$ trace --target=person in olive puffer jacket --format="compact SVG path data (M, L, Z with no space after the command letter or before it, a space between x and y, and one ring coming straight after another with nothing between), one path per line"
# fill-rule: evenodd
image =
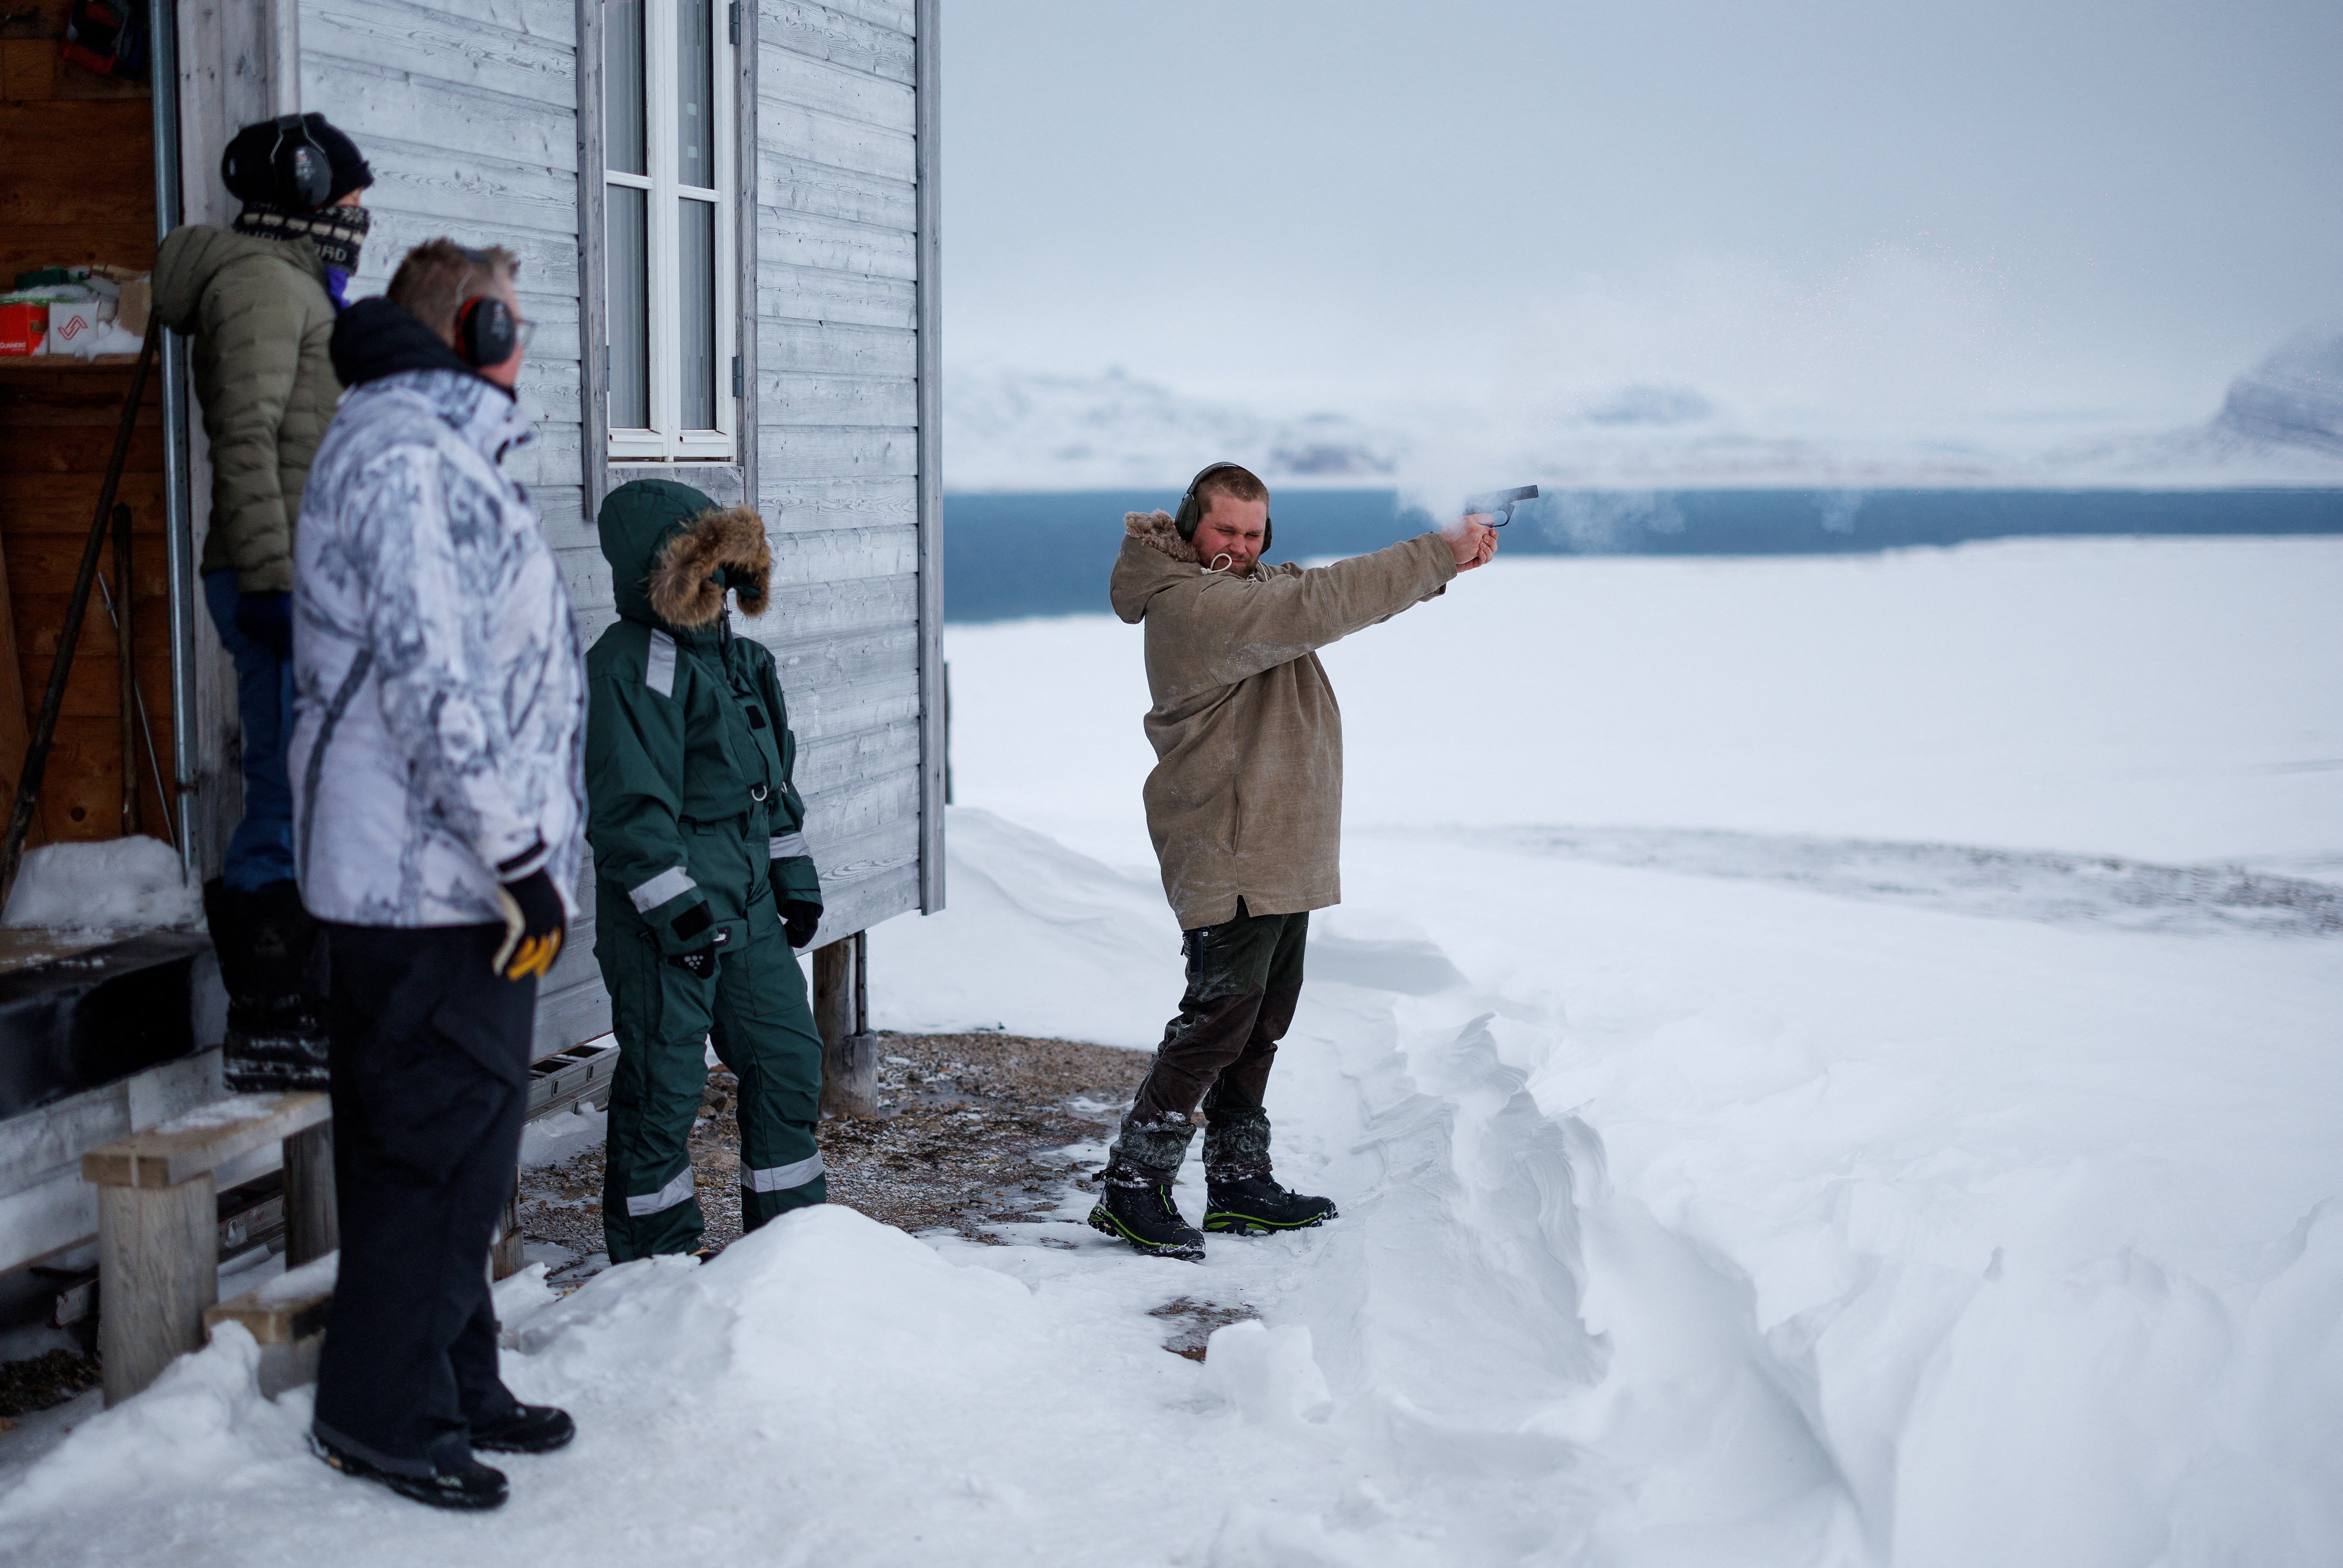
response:
M804 835L805 808L793 782L796 749L770 651L731 632L724 606L729 589L749 617L764 612L771 559L761 518L749 507L720 508L697 489L667 480L634 480L612 491L598 514L619 617L589 650L586 778L597 889L596 953L610 993L620 1055L608 1107L603 1223L611 1261L699 1251L704 1228L688 1144L706 1080L704 1040L739 1078L741 1225L752 1231L785 1211L827 1199L817 1130L822 1050L793 949L811 941L822 914L821 887Z
M232 1089L325 1088L323 944L297 894L292 848L292 799L285 757L293 722L293 532L309 468L342 391L328 354L329 338L369 220L361 201L373 173L350 139L315 114L246 126L223 155L223 181L244 206L231 230L186 224L164 238L154 274L156 312L166 326L192 337L192 373L208 440L213 479L201 563L206 604L237 674L245 808L217 878L205 888L206 913L231 1001L224 1070Z

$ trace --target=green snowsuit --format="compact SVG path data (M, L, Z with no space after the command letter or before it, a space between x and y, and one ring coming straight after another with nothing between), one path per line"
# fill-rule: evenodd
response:
M795 748L770 652L731 633L724 613L725 588L737 589L743 614L762 613L770 559L760 518L749 508L719 509L697 489L652 479L622 485L604 501L598 522L620 616L589 650L587 777L597 889L597 956L610 994L620 1056L609 1102L603 1211L610 1260L697 1250L704 1228L688 1144L706 1082L704 1040L739 1078L742 1225L752 1230L784 1211L827 1198L817 1140L822 1056L801 973L784 931L785 904L818 913L822 893L802 832L805 808L791 781ZM705 969L714 942L713 971L703 976L676 960L686 955Z

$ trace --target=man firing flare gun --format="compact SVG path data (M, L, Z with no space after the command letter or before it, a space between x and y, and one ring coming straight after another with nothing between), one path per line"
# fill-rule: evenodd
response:
M1198 1125L1203 1126L1208 1231L1242 1235L1313 1227L1337 1215L1332 1201L1288 1191L1272 1178L1264 1092L1275 1050L1300 999L1309 911L1337 904L1342 759L1339 709L1316 649L1445 592L1447 581L1490 560L1498 547L1491 514L1467 515L1445 528L1322 568L1262 562L1272 538L1267 487L1244 468L1222 462L1201 471L1183 496L1178 515L1131 512L1110 590L1122 620L1143 625L1151 706L1144 726L1159 759L1142 794L1167 894L1184 934L1185 995L1115 1142L1091 1224L1146 1254L1201 1261L1204 1238L1181 1215L1171 1189Z

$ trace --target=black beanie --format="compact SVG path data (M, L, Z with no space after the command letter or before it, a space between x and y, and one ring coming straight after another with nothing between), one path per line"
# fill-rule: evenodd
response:
M272 159L280 137L273 119L242 127L227 146L222 158L222 176L229 191L244 203L294 211L304 210L292 192L279 190ZM329 186L323 204L328 206L351 191L369 187L374 182L373 172L354 142L317 112L304 115L301 120L311 142L326 156L330 172Z

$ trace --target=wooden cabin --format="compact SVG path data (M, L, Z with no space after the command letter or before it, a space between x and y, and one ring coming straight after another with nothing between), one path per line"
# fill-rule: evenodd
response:
M151 74L130 81L92 75L59 57L66 0L21 0L0 23L0 263L8 273L71 262L150 267L160 235L180 221L229 222L218 156L236 127L282 112L321 110L357 141L374 168L373 226L350 295L377 294L407 246L436 235L517 252L523 312L538 325L518 394L538 418L539 441L518 458L591 640L615 615L592 518L607 490L635 477L671 477L764 514L776 561L769 613L735 628L773 649L787 693L827 908L816 962L831 1004L860 989L849 957L870 925L943 904L936 0L148 0ZM241 809L234 686L195 579L210 489L203 432L186 386L185 345L167 333L120 490L133 518L129 599L140 725L126 727L116 625L96 602L83 628L33 841L116 837L133 822L176 846L192 878L212 875ZM0 638L0 755L35 713L130 377L126 357L87 362L0 357L0 539L12 635ZM92 1204L70 1177L81 1151L218 1092L206 955L174 949L140 1017L178 1010L135 1066L102 1065L49 1084L7 1036L1 978L0 1133L0 1271L85 1241ZM543 1060L608 1033L609 1007L594 961L590 887L582 916L540 996L537 1053Z

